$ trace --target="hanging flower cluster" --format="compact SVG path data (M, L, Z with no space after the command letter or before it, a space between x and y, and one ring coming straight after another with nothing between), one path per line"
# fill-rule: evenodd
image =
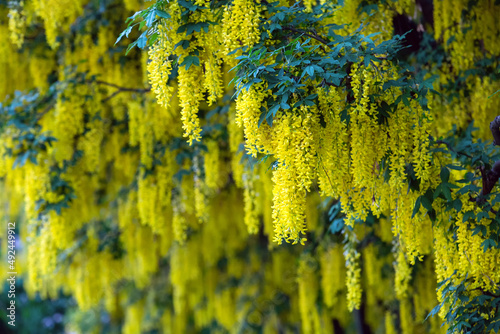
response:
M497 151L487 142L498 128L488 126L500 110L498 64L500 25L492 13L499 13L500 6L490 1L467 2L434 1L433 22L417 29L426 36L412 68L400 60L402 38L393 35L393 18L424 15L416 2L407 0L368 5L362 0L289 2L237 1L155 1L149 5L130 0L121 3L55 0L33 0L0 5L6 19L0 21L0 66L6 74L0 80L0 188L1 218L17 221L26 254L17 261L29 297L58 298L60 292L74 297L77 307L66 330L85 333L83 317L89 311L107 313L113 326L125 333L156 331L161 333L275 331L326 333L353 327L351 310L363 308L363 323L374 332L398 333L458 331L461 320L449 320L454 309L469 306L484 323L496 324L495 298L486 298L482 306L470 306L480 296L498 297L500 282L498 237L500 227L498 191L487 183L495 176ZM125 38L144 50L119 50ZM432 52L423 47L426 37L441 46ZM118 32L127 16L131 25L120 36ZM96 331L103 325L98 318L89 326ZM442 315L423 322L431 311ZM454 291L463 293L451 302ZM9 240L4 230L0 240Z

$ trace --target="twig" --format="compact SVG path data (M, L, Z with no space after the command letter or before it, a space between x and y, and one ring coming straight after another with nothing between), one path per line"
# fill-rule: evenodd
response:
M289 26L285 26L281 28L284 30L287 30L298 33L302 34L311 38L315 39L320 42L326 45L327 46L329 46L329 41L326 40L316 34L314 35L302 30Z
M332 191L334 188L333 183L332 183L330 178L321 160L321 158L319 161L323 169L325 174L327 177L331 187L332 187Z
M453 152L457 154L465 156L469 158L471 158L473 157L465 153L456 151L452 148L450 144L442 140L438 140L434 142L437 144L443 144L447 146L448 150Z
M106 97L101 100L102 103L106 102L117 95L122 92L131 92L146 93L151 91L151 89L149 88L130 88L119 86L115 84L102 81L96 79L95 83L111 87L118 89L110 95ZM93 81L89 81L90 84Z
M94 81L88 81L88 83L90 83L94 82L98 84L109 86L117 89L121 91L136 92L149 92L150 90L150 88L130 88L119 86L115 84L102 81L98 80Z
M496 161L491 170L487 170L482 166L479 167L480 173L481 171L483 189L482 190L481 195L485 195L489 194L496 184L500 177L500 161Z
M117 95L121 92L122 92L121 90L117 90L110 95L102 99L101 98L101 103L105 103L106 102Z
M110 95L102 99L101 98L101 103L105 103L106 102L117 95L122 92L130 92L147 93L151 91L151 89L149 88L130 88L119 86L115 84L106 82L104 81L97 80L95 81L89 80L85 82L89 84L91 83L95 83L111 87L118 89ZM39 119L49 111L55 106L55 102L54 100L50 102L49 102L46 107L42 112L37 115L38 119Z

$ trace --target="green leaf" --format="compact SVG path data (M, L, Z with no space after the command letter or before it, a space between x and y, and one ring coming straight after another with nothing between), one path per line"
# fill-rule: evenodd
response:
M137 40L137 45L140 49L144 49L146 47L147 43L147 39L146 32L145 32L140 35L140 36Z
M271 33L275 30L281 30L282 28L280 24L276 23L272 23L269 27L270 34Z
M261 112L260 117L258 123L258 127L260 127L262 123L266 118L266 114L267 114L265 109L266 108L262 107L260 109Z
M450 177L450 173L449 169L445 166L444 165L441 169L440 176L443 183L448 183Z
M120 34L115 43L115 46L124 36L128 38L129 35L132 30L133 27L131 26L127 28Z
M151 10L146 16L144 21L142 22L146 22L148 28L152 27L154 22L156 21L156 15L155 10Z
M427 316L425 320L426 320L430 317L436 315L440 310L442 305L441 303L437 305L436 305Z
M443 188L442 184L441 184L437 186L434 192L433 197L434 200L439 197L439 196L442 192L442 188Z
M181 33L185 31L186 32L186 36L188 36L194 33L195 32L201 32L202 28L205 32L208 32L209 24L208 22L199 22L195 23L189 23L182 25L178 28L177 33Z
M289 105L286 103L281 103L280 105L282 109L286 110L290 109L290 105Z
M181 182L184 175L188 175L191 174L191 171L184 169L182 169L178 171L173 177L179 181L180 182Z
M137 41L133 41L135 42L130 43L128 47L127 48L125 55L126 55L137 45Z
M174 51L178 46L182 46L184 50L188 48L190 44L190 41L188 40L181 40L181 41L174 45Z
M200 61L198 57L193 55L188 55L190 56L186 56L180 66L185 66L186 70L188 70L192 65L199 66L200 66Z
M276 116L277 112L279 109L280 108L280 104L275 104L275 105L271 107L271 110L270 108L268 114L272 115L272 117Z
M419 196L416 201L415 204L413 211L412 218L417 214L420 208L421 202L421 197L423 196Z
M464 213L463 218L463 222L465 222L469 220L470 219L474 219L475 217L475 215L473 211L468 211Z
M477 222L481 222L484 219L490 219L489 217L489 213L487 212L481 211L483 212L479 212L476 216L476 220Z
M160 17L164 19L169 19L172 17L169 14L159 9L155 9L155 14Z
M25 164L30 154L30 150L27 150L22 154L17 157L14 163L12 169L16 168L16 166L21 167L23 167Z
M333 234L340 232L343 228L345 223L344 222L344 218L336 218L331 224L329 228L330 232Z
M462 209L462 205L463 207L462 200L461 202L460 198L456 198L453 202L453 206L457 212L457 213L461 211Z
M433 209L432 205L433 199L433 195L432 191L429 190L424 196L420 196L421 198L421 203L424 208L428 211L430 211Z
M157 33L153 33L155 34L152 34L148 40L148 45L150 45L150 46L154 44L157 40L159 38L159 34Z
M179 5L187 9L192 12L196 11L199 8L204 8L202 7L198 7L198 6L193 4L189 1L181 0L179 0L177 1Z
M329 210L328 214L330 221L334 221L333 220L337 215L340 211L341 210L340 201L338 201L338 202L331 206Z
M369 15L370 16L374 14L378 12L379 10L378 5L376 4L369 4L371 5L366 5L362 7L361 12L361 14L365 13ZM372 14L372 10L374 13Z
M465 295L459 295L459 297L457 298L459 298L461 302L465 303L469 301L469 297Z
M483 228L485 228L485 226L481 225L479 225L475 227L472 231L472 233L473 231L472 236L476 235L481 232L482 232Z
M485 252L490 248L498 247L495 241L491 239L486 239L481 245L483 248L483 252Z
M307 66L304 71L311 77L314 75L314 67L312 66Z
M272 114L269 111L266 118L266 120L267 122L270 127L272 127L273 122L273 118L274 119Z
M463 170L467 169L462 166L458 165L449 164L445 166L449 168L449 169L458 170Z

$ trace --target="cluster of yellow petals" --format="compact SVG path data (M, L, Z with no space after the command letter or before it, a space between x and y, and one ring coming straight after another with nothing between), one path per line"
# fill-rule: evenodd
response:
M275 230L274 240L279 244L283 241L297 243L302 243L306 240L304 237L306 228L305 223L305 208L306 194L309 190L315 177L316 156L316 144L314 134L319 126L319 118L317 113L311 113L306 107L291 113L284 113L278 116L273 125L275 135L273 139L274 152L277 162L273 172L273 180L274 184L273 191L273 215Z
M342 246L337 245L326 249L320 254L321 276L321 286L323 293L324 304L330 308L335 308L340 301L339 297L344 289L345 283L345 264Z
M396 260L394 265L395 267L395 290L397 297L401 300L407 297L409 285L409 283L412 277L412 269L409 265L406 259L404 252L400 251L397 254Z
M11 8L8 15L9 19L9 25L8 23L10 34L10 38L12 42L17 48L21 48L24 40L25 29L26 19L24 15L22 10L24 5L23 1L20 1L17 7Z
M233 178L235 183L239 188L243 187L243 182L244 166L241 162L243 154L240 149L240 146L244 145L244 137L242 128L236 123L236 107L234 103L229 108L228 122L229 120L228 129L228 135L229 137L228 142L229 146L229 150L231 154L231 169L233 174Z
M256 206L258 205L257 200L257 196L255 187L254 182L254 170L250 171L246 170L242 177L243 181L244 195L245 223L248 228L248 232L251 234L256 234L259 232L260 224L258 213Z
M453 123L462 126L469 121L463 110L470 110L479 123L487 123L498 109L500 100L486 98L500 88L491 78L467 80L466 85L473 93L447 102L437 96L429 97L430 110L425 110L413 98L393 111L388 119L381 122L377 102L393 103L401 94L396 87L383 91L382 84L399 76L382 61L383 78L378 70L355 64L349 73L354 94L351 98L341 88L313 88L320 101L317 106L279 110L270 126L265 119L259 126L262 110L268 110L266 82L244 89L230 106L227 118L229 157L224 152L225 145L210 137L206 142L207 151L181 164L176 159L178 150L157 151L156 145L179 135L181 125L190 145L201 140L201 108L220 105L223 95L230 92L223 62L235 62L226 52L238 47L255 45L259 40L260 2L236 0L224 10L222 25L209 27L188 37L178 32L181 9L176 1L167 6L172 19L159 25L160 41L149 49L149 62L124 68L107 52L114 39L112 30L101 28L95 42L91 34L76 37L74 52L67 43L64 53L68 63L117 84L132 88L126 78L140 78L133 83L141 86L143 72L148 72L148 80L156 99L121 94L107 103L100 103L109 89L91 86L80 89L69 86L40 121L43 129L58 139L39 160L12 171L13 159L7 156L0 163L0 174L11 200L11 211L17 213L24 197L24 213L29 222L27 291L55 298L58 289L73 295L83 311L103 304L109 313L125 315L124 333L144 332L146 297L127 305L127 294L116 295L111 288L128 279L144 290L159 273L160 258L170 257L169 289L174 303L160 318L166 331L181 332L200 330L215 320L227 331L233 331L242 320L260 324L264 322L271 333L280 321L275 314L263 320L246 301L257 291L265 290L263 299L275 298L272 289L261 289L257 284L268 284L294 293L289 316L303 319L300 325L305 333L331 332L330 315L341 322L349 310L360 307L364 289L367 305L374 306L386 297L384 288L391 287L400 303L400 329L408 333L436 301L434 294L424 293L435 289L434 269L438 280L445 280L458 268L458 278L472 277L471 287L492 291L500 281L497 266L500 254L496 249L483 250L484 237L470 230L482 223L489 234L487 219L463 221L464 215L439 212L434 226L423 208L413 214L416 199L438 183L440 166L435 166L430 151L429 136L432 130L441 136ZM260 272L261 259L253 253L243 260L250 234L263 234L276 242L305 243L306 232L318 230L318 199L308 194L317 185L323 197L339 198L350 228L373 212L380 219L373 231L386 244L398 239L393 278L382 277L382 270L394 260L378 257L372 244L359 251L353 239L344 252L338 243L320 249L318 263L311 257L298 258L288 250L273 249L263 275L263 283L247 282L243 279ZM484 24L475 21L470 31L458 31L463 2L456 6L449 0L435 3L436 36L446 39L457 36L449 45L454 69L471 67L479 50L467 47L479 38L495 52L499 26L487 15ZM56 38L81 11L85 1L37 0L32 7L44 21L48 43L55 49L62 41ZM47 76L57 68L53 53L38 51L29 64L7 69L16 87L36 87L42 92L48 89ZM64 194L51 189L50 166L64 167L77 151L84 157L62 173L62 180L71 185L76 194L69 208L40 217L36 203L56 204L64 199ZM98 250L97 227L116 217L120 242L126 252L118 258L109 249ZM25 13L11 9L9 27L0 27L2 43L10 37L15 47L21 47ZM362 1L349 1L333 16L336 23L359 20L357 10ZM200 66L179 67L177 80L169 80L175 55L181 63L199 49ZM396 332L393 311L368 315L370 327L383 317L387 334ZM368 19L376 23L368 28L388 33L389 12L383 9ZM58 271L58 257L67 252L84 229L86 236L78 241L71 264ZM271 168L263 164L248 169L242 146L253 159L268 155L275 162ZM22 64L21 56L0 42L2 67L9 57ZM214 15L206 9L192 16L190 23L211 21ZM420 182L420 190L408 189L409 166ZM499 6L485 1L474 8L476 16ZM410 0L395 4L398 14L413 11ZM479 210L464 196L462 212ZM1 138L0 155L13 146L9 139ZM241 285L218 287L218 283L233 279L242 280ZM476 137L488 139L489 128L481 126ZM114 200L101 204L94 199L101 193ZM185 37L191 42L189 48L173 47ZM286 286L286 270L292 270L292 285ZM138 8L138 1L127 0L125 8ZM450 233L450 217L456 227L456 241ZM237 186L226 189L229 173ZM450 72L443 71L442 85L450 78ZM196 1L197 5L209 7L209 1ZM59 76L64 79L63 64L59 64ZM321 300L327 308L319 309L316 301ZM4 81L0 92L10 92ZM306 1L305 5L310 11L314 2ZM86 97L93 96L97 102L89 103ZM433 129L435 124L445 124L442 129ZM346 27L341 33L347 34L353 27ZM355 99L348 109L346 99ZM298 261L298 270L289 264Z
M180 66L178 75L179 87L178 91L181 109L181 116L184 132L184 137L188 137L188 142L191 146L194 141L201 141L201 134L200 121L197 114L199 109L200 102L203 98L203 93L200 85L198 81L201 76L201 72L199 67L192 67L188 70Z
M270 142L272 133L268 124L264 122L259 125L259 121L261 113L261 107L264 99L269 93L265 91L263 84L255 84L247 90L242 90L236 100L236 114L235 121L237 125L243 128L245 139L245 147L248 153L255 157L260 153L267 154L271 153L271 146Z
M233 57L227 56L227 54L234 50L243 46L251 47L259 41L260 37L259 23L260 21L260 1L244 0L234 0L231 6L225 7L222 22L222 38L224 42L225 52L225 60L231 63L234 62Z
M168 59L168 55L165 51L165 48L161 45L155 45L148 51L150 60L147 66L151 88L154 93L159 104L166 108L168 108L173 89L169 84L169 78L172 68L172 61Z
M48 44L53 48L57 48L60 44L60 42L56 40L59 33L58 29L68 29L70 24L81 14L84 6L87 1L83 0L74 1L70 0L51 0L47 1L43 0L34 0L34 7L35 11L43 20Z
M223 184L222 169L221 154L218 142L215 140L211 140L206 143L207 147L207 151L204 155L204 162L205 182L206 186L211 189L215 190L220 188Z
M318 291L318 280L315 271L317 264L311 256L302 258L300 261L298 269L298 283L299 305L302 322L302 333L318 333L322 332L321 328L322 328L319 314L316 309L316 302Z
M355 309L359 309L361 304L362 292L361 281L360 254L354 247L352 242L346 246L348 246L344 254L346 262L346 279L345 283L347 288L347 308L351 311Z

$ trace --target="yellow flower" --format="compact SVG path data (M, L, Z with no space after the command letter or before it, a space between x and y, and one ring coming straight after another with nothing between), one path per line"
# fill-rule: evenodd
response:
M8 14L9 20L8 24L10 32L10 38L13 44L19 49L21 48L24 40L25 26L26 22L25 21L26 19L24 15L22 10L24 5L23 0L18 4L19 8L15 7L10 9Z
M197 113L198 113L200 100L203 98L201 89L202 85L200 81L201 77L200 68L196 66L191 66L188 71L182 66L180 66L178 76L179 85L178 92L181 109L181 116L184 132L184 137L188 137L188 141L189 145L192 145L193 141L201 141L201 134L200 122Z

